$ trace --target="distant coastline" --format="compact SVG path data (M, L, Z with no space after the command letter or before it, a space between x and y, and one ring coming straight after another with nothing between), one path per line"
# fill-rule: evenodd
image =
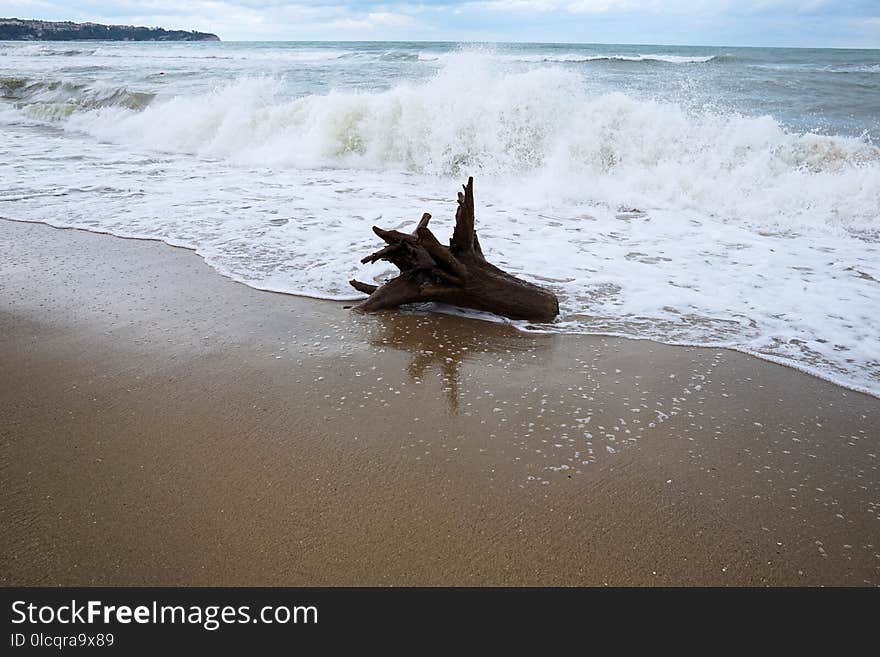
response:
M0 18L0 40L51 41L86 40L134 41L221 41L217 35L203 32L119 25L106 25L94 23L55 22L49 21Z

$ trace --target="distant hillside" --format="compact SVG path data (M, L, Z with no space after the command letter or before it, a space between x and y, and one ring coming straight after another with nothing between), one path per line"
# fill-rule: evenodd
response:
M211 33L118 25L106 25L91 23L55 22L36 20L6 19L0 18L0 40L48 40L57 41L80 40L145 41L220 41L219 37Z

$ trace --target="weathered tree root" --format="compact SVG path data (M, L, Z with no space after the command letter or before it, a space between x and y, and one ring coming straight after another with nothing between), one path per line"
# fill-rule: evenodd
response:
M384 230L374 226L373 231L386 242L386 247L361 260L364 264L382 260L392 262L402 273L380 286L371 285L354 280L350 281L352 287L370 296L354 308L368 313L416 302L438 302L486 311L513 319L548 322L558 316L558 299L552 291L514 277L486 261L474 228L473 177L464 187L464 193L459 192L455 228L449 247L442 245L427 227L432 215L425 213L412 234Z

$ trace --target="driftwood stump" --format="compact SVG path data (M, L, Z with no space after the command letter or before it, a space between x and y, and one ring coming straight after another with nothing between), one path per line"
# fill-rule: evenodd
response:
M432 215L425 213L413 234L384 230L374 226L373 231L388 244L382 249L362 259L364 264L382 260L392 262L400 271L399 275L379 287L354 280L350 281L352 287L370 296L354 308L367 312L372 312L418 302L437 302L485 311L513 319L548 322L558 315L558 299L552 291L514 277L486 261L475 231L473 181L472 176L464 187L464 193L459 192L455 228L449 247L442 245L427 227Z

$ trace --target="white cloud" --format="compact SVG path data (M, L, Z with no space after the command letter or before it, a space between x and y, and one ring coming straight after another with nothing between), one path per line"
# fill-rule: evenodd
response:
M808 13L822 10L833 5L833 0L629 0L476 0L466 4L471 7L500 12L519 12L532 11L545 12L559 12L571 14L598 14L619 13L623 14L636 12L656 14L687 14L710 13L722 14L728 12L743 14L785 10L801 13Z
M304 0L300 2L287 2L276 0L196 0L185 2L166 0L117 0L113 2L86 1L68 3L26 0L14 0L0 6L0 16L16 9L18 17L57 20L92 21L102 23L159 26L169 29L192 29L215 33L225 40L332 39L336 37L378 39L394 37L407 38L403 31L421 30L429 34L432 28L413 16L422 12L422 7L396 4L377 6L348 5L334 0Z
M880 45L874 0L292 0L77 0L0 0L0 14L29 18L131 24L214 32L225 40L382 40L386 39L509 40L554 40L647 43L713 43L761 45L837 45L850 43L868 47Z
M338 19L327 23L326 26L340 29L348 31L361 30L373 30L376 28L388 28L397 29L418 27L420 24L414 17L404 14L388 12L372 12L358 18L350 17Z
M367 14L368 20L375 25L382 25L394 27L410 27L416 25L417 21L413 17L408 15L389 12L376 12Z
M710 7L716 8L720 5L727 6L730 2L712 2L708 0L559 0L477 0L466 4L470 7L497 12L530 12L578 14L602 14L635 12L650 13L698 13Z

